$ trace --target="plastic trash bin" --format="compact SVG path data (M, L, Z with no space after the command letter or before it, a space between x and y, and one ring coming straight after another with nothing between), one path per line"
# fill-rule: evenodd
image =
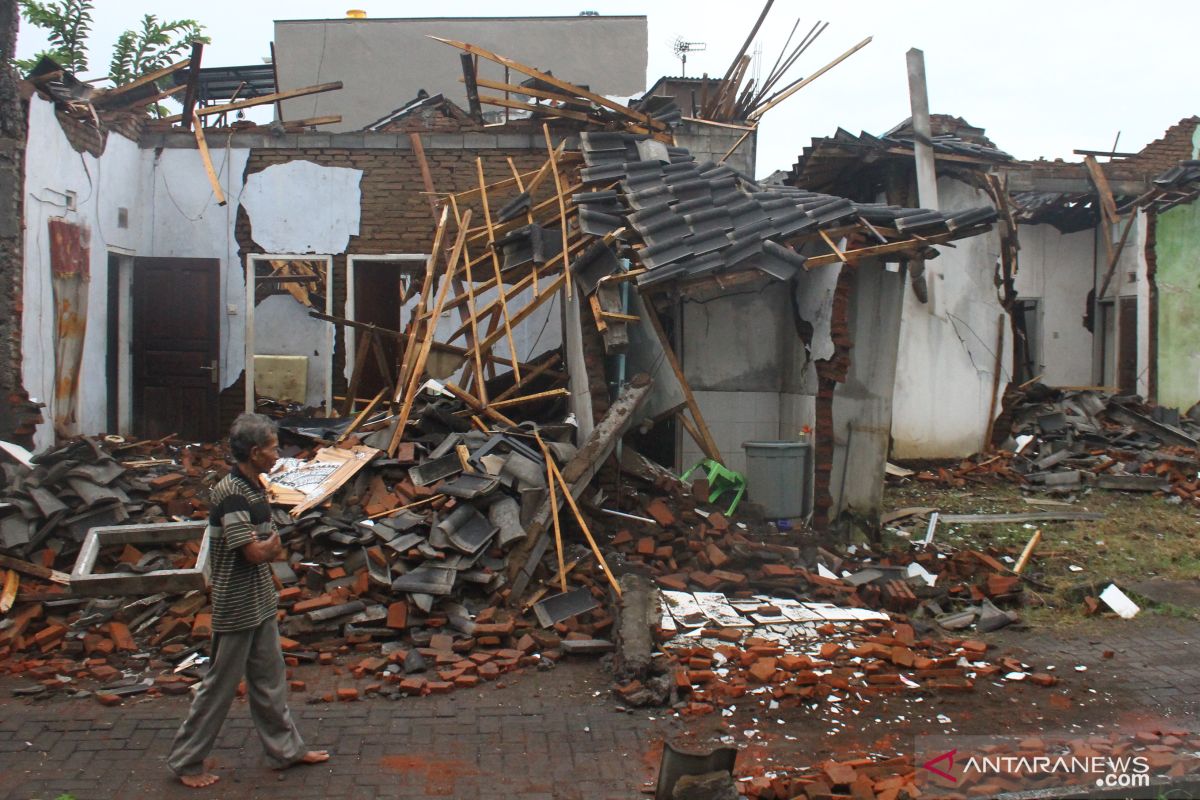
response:
M801 518L808 514L811 476L810 463L810 440L806 439L791 441L752 441L743 443L746 459L747 490L750 500L762 507L766 517L770 519Z

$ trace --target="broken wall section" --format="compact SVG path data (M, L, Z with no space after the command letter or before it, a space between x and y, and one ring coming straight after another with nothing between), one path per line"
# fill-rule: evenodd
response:
M995 267L1000 256L999 234L993 230L979 236L955 242L953 247L939 246L940 257L926 263L930 302L923 305L910 289L904 293L892 423L893 457L900 459L962 458L982 450L995 395L995 411L999 411L999 396L1011 376L1011 328L994 283ZM991 204L987 194L959 181L944 177L938 179L938 195L943 208L957 208ZM998 318L1002 316L1004 332L997 363ZM993 396L993 384L998 362L1000 371L998 388Z
M101 156L75 150L61 126L52 104L35 95L29 99L29 128L25 156L25 197L24 266L21 284L21 372L23 384L32 397L46 404L43 422L34 433L34 450L42 450L54 442L53 420L60 410L56 401L58 319L51 267L50 221L56 219L87 233L88 275L81 299L86 297L86 314L80 318L82 342L76 386L71 391L74 402L72 432L91 433L105 429L108 397L107 365L109 253L132 254L138 250L145 220L140 213L142 198L140 176L142 156L134 142L120 135L109 135ZM120 224L118 208L127 209L125 225Z

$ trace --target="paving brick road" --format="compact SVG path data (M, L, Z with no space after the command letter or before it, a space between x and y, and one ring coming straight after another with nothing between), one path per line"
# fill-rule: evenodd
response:
M937 715L945 714L960 733L1032 733L1046 726L1101 732L1170 726L1194 731L1200 706L1200 622L1146 614L1132 621L1096 620L1068 630L1002 631L989 637L996 653L1014 654L1039 665L1054 664L1063 680L1054 690L984 681L972 692L882 701L838 731L831 730L827 710L796 709L765 714L745 706L729 719L715 714L681 721L660 709L621 713L610 692L610 678L597 661L568 661L549 673L527 671L477 689L430 697L308 704L305 698L357 681L332 669L312 667L303 675L311 690L293 696L293 710L310 746L333 751L329 764L274 773L266 765L244 701L237 701L214 753L221 782L212 790L188 790L172 780L163 765L170 741L186 710L187 698L133 699L110 709L91 700L10 698L11 689L28 682L0 679L0 799L52 800L67 792L79 800L111 798L339 798L459 798L477 800L628 800L641 797L656 775L663 738L697 744L732 735L743 749L738 768L805 766L824 758L907 750L915 734L938 732ZM1070 710L1054 710L1047 704L1052 692L1071 698Z
M221 780L214 790L189 790L170 779L164 761L173 735L186 710L186 698L163 697L109 709L89 700L54 700L30 703L9 698L0 707L0 798L51 800L66 792L81 800L108 798L335 798L350 800L381 798L469 798L517 800L555 800L562 798L627 800L638 796L658 764L649 764L643 755L654 748L656 721L615 711L606 674L593 662L580 662L546 673L531 672L516 679L516 685L394 701L383 699L308 705L293 694L293 711L310 747L330 749L334 757L328 764L295 768L281 774L268 769L244 699L237 701L213 753Z

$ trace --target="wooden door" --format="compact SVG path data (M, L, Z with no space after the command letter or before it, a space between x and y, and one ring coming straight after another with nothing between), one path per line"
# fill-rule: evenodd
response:
M132 291L133 340L132 345L134 430L145 438L160 438L174 433L190 441L213 441L220 438L218 415L219 376L220 262L214 259L170 258L135 258Z

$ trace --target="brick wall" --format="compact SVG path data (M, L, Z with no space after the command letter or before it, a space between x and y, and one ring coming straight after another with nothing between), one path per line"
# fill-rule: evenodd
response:
M323 166L362 169L360 233L348 242L347 254L405 254L428 253L432 246L435 225L417 157L413 154L407 134L347 134L286 137L283 143L312 141L322 146L304 147L253 147L246 169L247 176L275 165L303 159ZM436 192L461 192L478 187L476 159L481 158L487 184L512 177L508 158L522 174L542 167L547 156L540 136L467 133L425 135L423 145ZM226 425L241 410L245 387L241 379L222 393L222 426ZM250 221L244 210L239 209L236 233L243 265L245 254L264 252L253 240ZM345 253L334 256L334 315L344 316L345 286ZM338 335L334 361L335 394L345 391L343 343ZM492 215L517 192L513 188L488 197ZM461 212L472 209L473 225L483 220L481 203L475 200L458 204ZM553 196L553 180L544 180L535 195L535 202ZM351 145L380 141L393 147L324 146L336 138ZM483 251L477 246L472 253L477 256Z

